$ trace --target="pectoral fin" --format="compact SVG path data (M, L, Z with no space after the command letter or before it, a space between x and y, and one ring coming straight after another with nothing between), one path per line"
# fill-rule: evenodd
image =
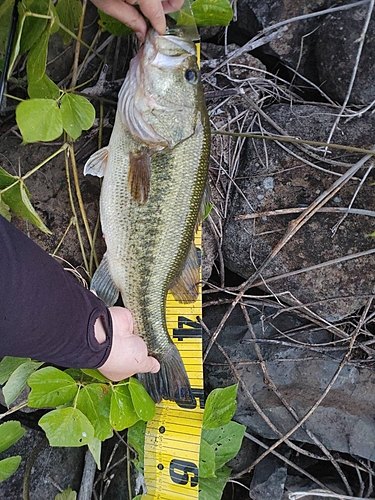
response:
M88 175L87 174L99 177L103 177L105 173L106 165L107 167L108 155L109 151L107 147L105 147L92 154L86 163L84 167L84 175Z
M129 153L129 161L130 161L128 177L128 184L132 198L141 204L145 204L147 201L149 196L151 179L151 162L149 153L147 149L134 151Z
M195 302L198 297L198 284L200 280L199 266L197 250L193 241L192 243L185 266L180 276L174 280L170 288L172 294L176 301L183 303L188 303Z
M119 295L119 291L117 287L113 281L110 275L107 254L105 254L99 266L94 274L90 285L90 289L96 293L108 306L113 306L117 300Z

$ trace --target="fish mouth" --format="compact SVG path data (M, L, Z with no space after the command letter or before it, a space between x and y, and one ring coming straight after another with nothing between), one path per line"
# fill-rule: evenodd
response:
M180 54L185 54L185 57L196 55L195 43L185 37L183 28L174 27L176 28L168 28L164 35L160 35L153 29L149 29L144 46L145 46L149 43L153 46L156 53L171 57Z

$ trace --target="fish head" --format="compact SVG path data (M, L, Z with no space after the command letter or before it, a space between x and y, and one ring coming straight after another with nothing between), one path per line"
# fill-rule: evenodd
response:
M185 39L178 31L159 36L156 31L151 29L148 33L145 42L134 59L132 59L128 73L119 94L118 112L122 122L135 139L152 149L172 148L181 142L192 136L200 124L201 116L206 111L196 54L196 48L194 43Z

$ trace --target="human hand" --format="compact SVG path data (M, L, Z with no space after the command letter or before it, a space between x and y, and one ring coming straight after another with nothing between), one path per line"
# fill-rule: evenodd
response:
M144 341L138 336L133 333L133 320L130 311L122 307L110 307L109 310L112 316L113 330L112 347L109 356L104 364L98 369L104 376L113 381L119 381L132 376L137 373L145 373L149 372L154 373L158 372L160 368L159 362L154 358L148 355L147 347ZM103 342L106 338L105 328L100 317L95 324L95 336L99 343Z
M144 16L150 20L151 24L160 35L165 34L166 26L165 14L179 10L185 0L95 0L91 1L101 10L107 14L115 18L129 27L133 30L140 41L144 41L147 29L146 21L135 7L134 9L134 5L138 5Z

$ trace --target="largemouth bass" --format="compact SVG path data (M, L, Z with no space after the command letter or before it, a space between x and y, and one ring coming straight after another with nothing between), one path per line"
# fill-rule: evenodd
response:
M188 41L178 32L161 36L151 29L143 45L131 63L119 96L116 118L109 145L93 154L85 165L84 174L104 176L100 199L101 224L107 250L93 278L91 287L109 306L115 303L120 291L124 305L133 313L136 334L145 340L150 354L158 359L162 367L157 374L143 374L138 377L156 402L162 399L181 401L192 400L190 385L182 360L167 331L165 309L167 293L169 289L179 302L192 302L196 300L199 269L196 249L193 240L195 229L204 212L208 168L210 135L208 118L197 64L195 43Z

